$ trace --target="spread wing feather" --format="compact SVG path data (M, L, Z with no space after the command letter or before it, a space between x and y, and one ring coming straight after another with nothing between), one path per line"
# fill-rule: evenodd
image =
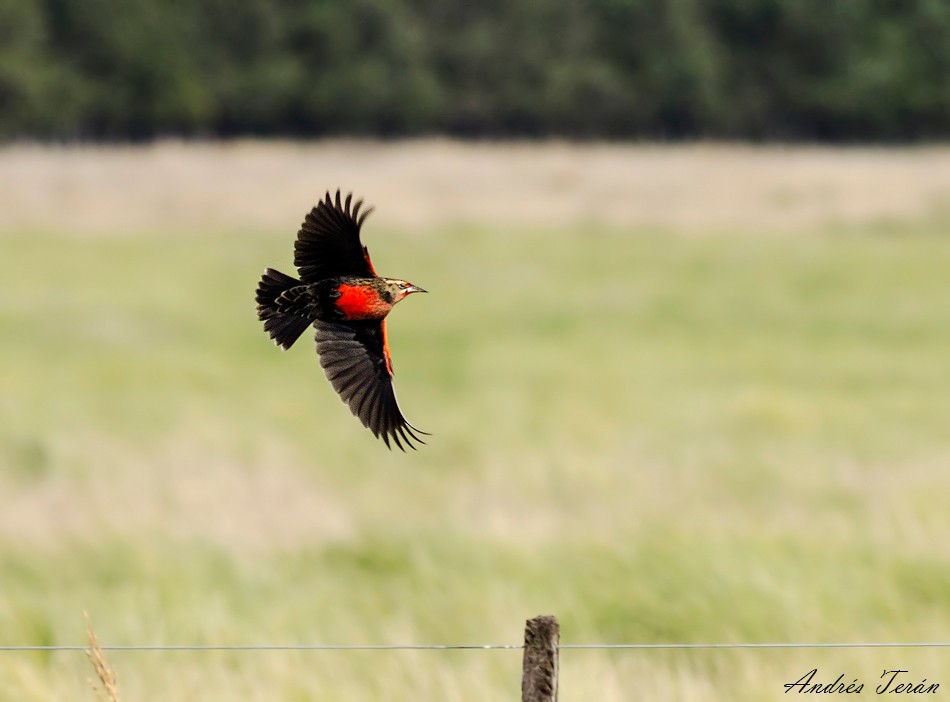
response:
M330 277L343 276L374 277L375 273L367 250L360 241L360 228L373 208L369 208L360 213L362 199L352 204L352 194L348 194L343 201L339 189L333 198L328 191L323 200L307 214L298 233L295 248L294 262L304 283L313 283Z
M403 451L403 443L414 449L413 442L426 443L417 435L426 433L414 427L405 419L398 405L389 369L388 352L385 343L385 321L367 320L343 323L320 321L315 322L317 353L328 380L357 418L390 448L390 439Z

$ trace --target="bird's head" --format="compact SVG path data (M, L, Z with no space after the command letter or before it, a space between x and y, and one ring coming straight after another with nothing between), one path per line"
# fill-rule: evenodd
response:
M404 280L386 278L384 282L385 289L392 302L393 305L412 293L427 292L427 291Z

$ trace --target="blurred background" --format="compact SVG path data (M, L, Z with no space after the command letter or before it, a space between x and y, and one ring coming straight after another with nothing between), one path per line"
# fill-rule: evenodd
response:
M436 133L463 136L564 136L588 138L702 138L864 141L947 138L950 107L950 15L944 0L823 2L819 0L595 0L585 3L551 0L430 3L417 0L272 0L179 2L88 0L8 0L0 12L0 135L61 139L147 139L159 136L322 136L343 134L387 137Z
M557 614L565 643L942 641L950 627L950 145L950 13L942 0L821 2L772 0L425 3L410 0L201 2L8 0L0 10L0 332L0 646L84 644L87 612L103 644L518 644L528 616ZM291 272L293 239L304 215L326 190L341 187L377 206L362 234L381 274L406 278L432 292L399 305L388 325L400 399L409 420L434 436L417 453L390 453L353 418L326 382L306 335L289 353L277 352L255 318L253 291L265 265ZM517 698L522 654L516 651L108 652L123 700L488 700ZM875 686L885 667L949 686L945 656L933 648L873 649L562 651L561 700L759 700L776 698L810 669ZM0 652L0 700L95 699L81 652Z

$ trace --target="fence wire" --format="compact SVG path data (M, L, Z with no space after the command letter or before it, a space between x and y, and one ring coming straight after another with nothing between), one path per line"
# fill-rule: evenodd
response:
M241 652L268 651L434 651L457 650L520 650L525 647L520 644L480 644L358 645L282 644L270 645L251 644L243 645L99 645L102 651L225 651ZM737 642L703 643L569 643L557 646L562 650L588 650L719 649L786 649L859 648L950 648L950 641L915 642L765 642L759 643ZM54 652L87 651L91 647L87 645L0 645L0 652Z

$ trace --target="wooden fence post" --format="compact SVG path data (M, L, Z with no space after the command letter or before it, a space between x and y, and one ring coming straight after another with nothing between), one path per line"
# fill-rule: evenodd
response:
M558 670L559 623L555 616L538 616L526 622L524 642L522 685L522 702L557 702Z

